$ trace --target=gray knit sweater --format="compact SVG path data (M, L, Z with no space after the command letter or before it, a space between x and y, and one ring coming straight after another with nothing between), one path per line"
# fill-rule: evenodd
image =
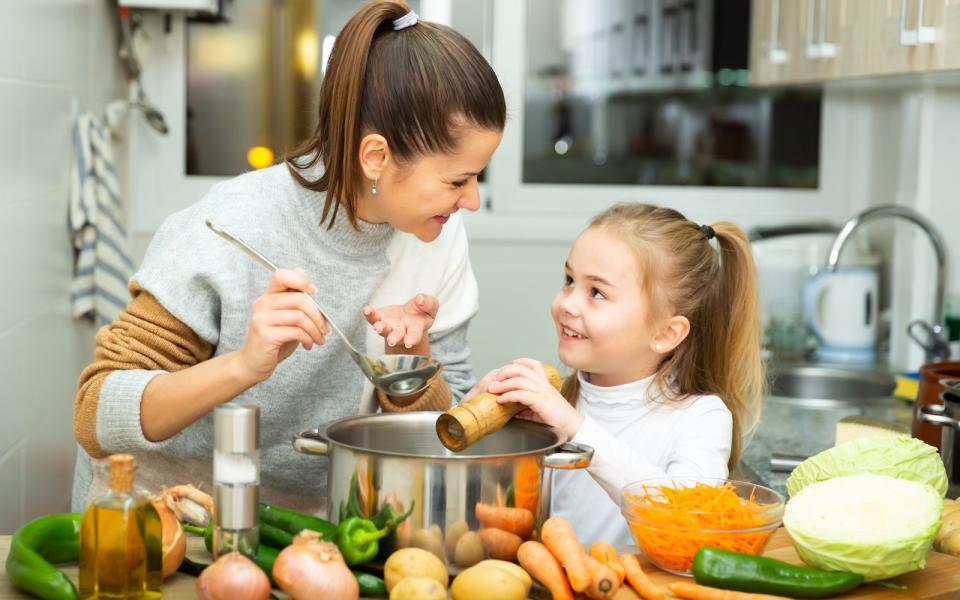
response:
M360 311L363 305L378 297L378 290L391 271L424 269L451 276L424 285L438 288L418 290L441 297L441 309L460 316L431 334L431 351L444 366L444 376L458 397L473 384L466 341L467 322L476 309L476 287L466 254L462 223L444 227L444 234L460 252L437 252L386 224L361 224L361 231L354 230L342 212L330 230L320 224L323 195L302 188L281 165L247 174L214 186L200 202L169 217L157 231L134 281L155 297L167 310L215 347L214 357L240 348L246 337L254 299L265 291L271 273L205 227L207 218L250 243L279 266L303 268L318 290L317 299L355 347L366 348L376 339ZM308 352L300 348L278 366L272 376L234 399L259 405L261 412L261 496L267 500L321 512L326 491L326 459L299 454L291 446L292 435L325 422L371 410L362 375L337 337L331 333L325 345ZM138 457L138 482L149 490L178 483L200 483L209 490L213 438L211 413L169 439L155 444L144 437L140 424L140 400L148 382L163 371L127 370L110 373L101 388L97 412L97 439L109 453L130 452ZM76 511L101 491L90 457L79 450L72 501ZM410 297L395 297L386 303L404 303ZM400 243L404 250L390 253Z

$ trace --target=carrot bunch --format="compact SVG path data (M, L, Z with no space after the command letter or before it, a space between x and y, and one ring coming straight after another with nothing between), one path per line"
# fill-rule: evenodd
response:
M666 600L666 593L643 573L635 556L631 555L618 556L613 546L604 542L596 542L590 549L589 554L585 552L569 522L559 517L552 517L543 523L541 530L542 543L535 541L524 542L518 550L517 559L527 572L550 591L554 600L573 600L575 593L582 593L593 600L605 600L613 597L624 581L637 591L645 600Z
M771 506L756 502L753 497L745 499L737 495L732 485L713 486L699 482L689 487L643 486L643 494L627 495L625 511L633 534L649 558L661 566L678 571L689 571L697 550L705 545L748 554L759 554L774 529L769 528L753 531L740 531L758 528L767 524L762 513Z

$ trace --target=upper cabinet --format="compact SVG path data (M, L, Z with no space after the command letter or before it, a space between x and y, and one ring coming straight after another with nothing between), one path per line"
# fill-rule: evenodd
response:
M761 85L811 82L835 79L910 73L960 68L960 0L754 0L752 5L750 66L752 81Z

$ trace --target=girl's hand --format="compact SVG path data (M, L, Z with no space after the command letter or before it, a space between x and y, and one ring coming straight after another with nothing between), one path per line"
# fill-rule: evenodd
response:
M403 305L393 305L376 309L367 305L363 309L363 313L376 332L384 338L388 347L393 347L402 342L403 346L408 349L417 347L427 340L427 332L433 324L439 309L439 302L434 296L421 293Z
M583 417L550 383L542 364L538 361L530 359L518 359L497 371L493 381L488 384L487 391L498 395L499 403L516 402L526 405L527 409L517 416L544 423L558 429L572 439L582 425Z
M497 375L501 369L493 369L485 375L465 394L461 400L461 403L466 402L475 397L481 394L489 391L488 388L490 383L496 380Z
M311 293L316 291L302 270L279 269L272 274L266 292L253 302L253 311L244 345L239 352L240 364L244 371L244 376L259 381L268 379L278 364L292 354L299 344L309 351L315 345L324 345L329 326L314 303L300 291Z

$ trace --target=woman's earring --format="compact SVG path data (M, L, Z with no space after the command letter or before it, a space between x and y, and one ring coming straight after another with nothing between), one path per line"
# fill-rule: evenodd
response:
M655 343L655 351L659 353L660 351L661 353L661 346L658 342L656 345Z
M378 186L379 178L378 176L375 180L371 189L371 193L374 195L378 195Z

